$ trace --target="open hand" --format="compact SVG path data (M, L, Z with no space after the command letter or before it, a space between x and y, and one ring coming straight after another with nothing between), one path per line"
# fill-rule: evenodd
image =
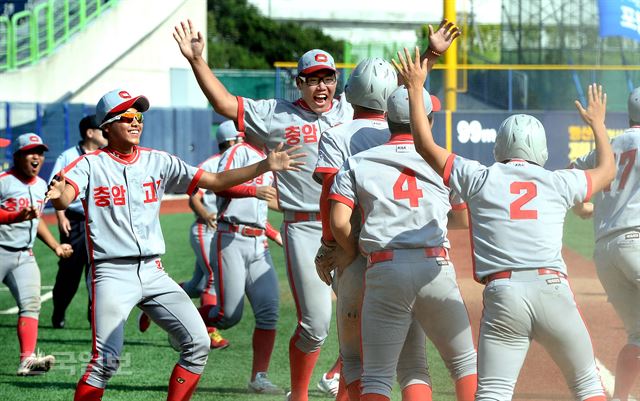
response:
M419 49L416 45L415 50L415 56L413 59L408 49L404 47L404 56L401 51L397 51L399 62L394 59L391 60L394 66L398 71L399 75L407 88L408 89L415 87L423 87L428 73L427 60L420 61L420 54Z
M294 146L283 151L283 143L280 143L276 148L268 154L267 161L268 169L272 171L279 171L283 170L294 171L300 171L300 167L306 163L302 161L296 161L295 159L306 157L307 153L295 153L302 148L299 146Z
M64 191L66 183L66 180L63 172L60 172L60 174L54 177L49 185L47 193L46 192L45 197L51 200L59 199Z
M592 127L596 125L604 124L606 111L607 95L603 91L602 85L598 85L594 83L588 86L588 91L587 100L588 102L586 110L577 99L575 105L583 120L587 124Z
M444 18L440 24L436 32L434 32L432 25L428 25L429 33L429 48L436 56L445 52L446 52L456 38L462 33L458 26Z
M175 32L172 34L178 44L182 54L188 61L192 61L202 56L205 44L204 38L200 31L196 31L191 20L187 20L188 23L182 22L174 27Z

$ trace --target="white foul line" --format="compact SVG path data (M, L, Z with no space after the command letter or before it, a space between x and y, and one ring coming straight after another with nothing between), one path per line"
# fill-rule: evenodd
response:
M5 315L12 314L17 314L19 310L20 309L16 306L5 310L0 310L0 314L7 314ZM53 295L51 290L41 296L41 302L44 302L52 298Z
M595 361L600 374L600 376L605 392L608 396L612 396L615 383L615 378L611 371L609 371L603 363L596 358Z

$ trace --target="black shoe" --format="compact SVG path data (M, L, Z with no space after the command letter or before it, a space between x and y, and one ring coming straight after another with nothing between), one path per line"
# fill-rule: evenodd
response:
M63 329L65 325L65 321L64 318L58 318L54 316L52 316L52 327L55 329Z

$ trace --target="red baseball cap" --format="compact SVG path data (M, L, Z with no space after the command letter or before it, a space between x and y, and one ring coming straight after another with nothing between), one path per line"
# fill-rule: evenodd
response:
M44 144L40 136L34 133L26 133L19 136L16 140L14 144L14 154L20 151L24 151L39 147L43 147L45 151L48 151L48 146Z
M305 75L319 70L326 69L336 71L335 63L333 57L328 52L318 49L313 49L306 52L298 61L298 75Z
M116 89L107 93L101 98L96 107L96 121L101 126L104 122L109 114L114 114L125 111L130 108L134 107L140 112L146 112L149 108L149 100L144 96L131 96L126 90Z

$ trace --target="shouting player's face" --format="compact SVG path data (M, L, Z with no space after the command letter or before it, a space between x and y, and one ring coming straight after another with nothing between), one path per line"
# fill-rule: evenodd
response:
M26 177L31 178L37 176L39 173L45 158L44 155L44 149L41 147L37 147L32 149L18 152L15 157L15 164L20 173L21 173Z
M334 97L337 84L337 77L335 72L330 70L320 70L305 77L297 77L297 85L302 94L302 98L306 103L314 112L319 113L325 112L330 108Z
M107 134L109 145L112 148L123 153L128 153L132 151L134 146L139 144L143 128L143 120L142 113L139 113L135 108L131 108L119 115L118 119L104 126L103 129Z

